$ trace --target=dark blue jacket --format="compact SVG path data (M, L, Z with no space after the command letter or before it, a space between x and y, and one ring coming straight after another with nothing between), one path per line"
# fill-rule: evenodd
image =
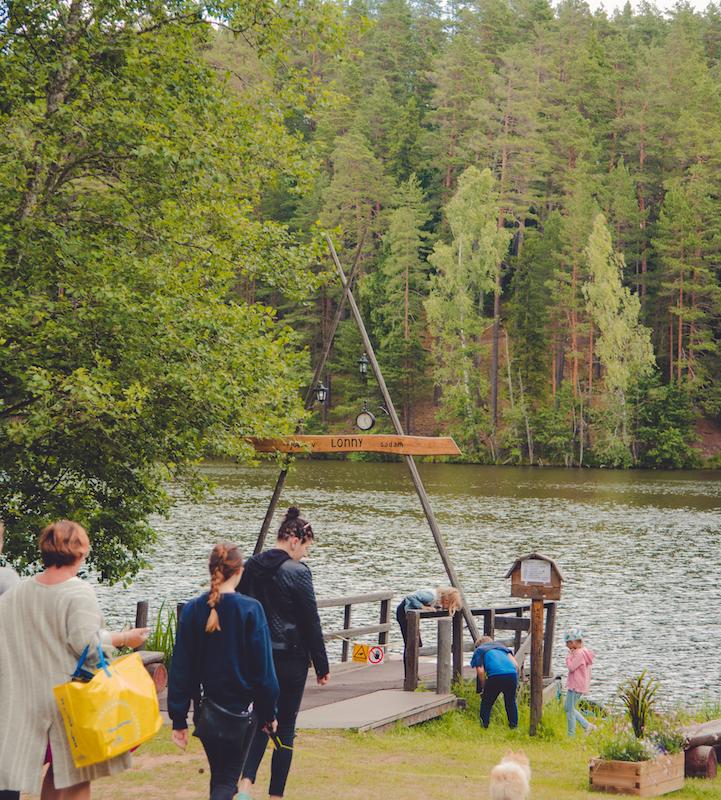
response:
M217 608L221 630L209 634L204 631L210 611L207 601L209 594L205 593L186 604L180 617L170 672L168 694L168 712L175 729L184 729L191 700L199 696L201 686L205 696L231 711L238 712L245 710L253 701L255 711L261 724L275 719L279 688L273 662L270 636L264 611L259 601L234 592L222 594Z

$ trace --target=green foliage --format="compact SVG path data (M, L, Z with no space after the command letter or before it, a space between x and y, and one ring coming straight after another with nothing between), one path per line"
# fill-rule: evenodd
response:
M300 188L311 179L303 141L286 128L287 103L278 104L278 113L257 115L257 104L272 106L277 94L272 82L259 82L239 96L201 54L213 35L200 4L178 14L167 6L142 7L114 2L93 6L75 2L13 3L2 32L0 55L0 396L0 516L7 522L7 552L21 568L35 561L37 529L54 517L75 517L89 528L93 542L91 561L104 579L128 578L143 564L143 554L154 537L147 516L168 511L167 479L176 480L193 496L206 488L193 467L208 453L248 459L247 435L271 435L292 430L301 413L297 390L306 363L299 340L276 320L274 308L243 296L242 286L259 285L299 301L318 287L308 266L313 254L280 224L255 214L264 186L282 176ZM289 22L264 0L207 9L214 16L245 30L247 43L272 74Z
M168 607L163 603L159 609L153 626L146 642L146 649L149 651L159 652L163 653L163 662L166 667L170 668L174 648L177 625L177 615L175 609Z
M644 467L680 469L698 467L700 462L698 451L692 445L696 436L694 425L697 416L694 409L691 390L678 384L662 385L658 375L654 375L639 383L635 400L635 438L637 443L638 463Z
M641 740L655 711L657 702L656 696L659 688L658 682L644 671L639 676L629 679L619 687L619 694L629 719L635 736Z
M603 759L632 762L645 761L654 758L657 754L646 741L638 738L631 732L628 731L622 734L617 734L602 741L598 756Z

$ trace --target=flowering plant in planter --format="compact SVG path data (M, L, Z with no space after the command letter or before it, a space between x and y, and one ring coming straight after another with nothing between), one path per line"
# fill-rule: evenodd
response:
M619 693L625 707L627 719L618 719L607 734L601 740L600 758L590 761L590 781L592 788L603 791L618 792L647 796L659 795L682 787L684 782L684 737L677 722L671 717L656 713L656 695L659 684L645 673L624 683Z

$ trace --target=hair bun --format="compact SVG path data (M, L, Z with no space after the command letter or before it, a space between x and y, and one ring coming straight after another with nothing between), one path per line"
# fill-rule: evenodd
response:
M300 517L300 510L296 507L292 507L288 508L286 515L286 520L290 521Z

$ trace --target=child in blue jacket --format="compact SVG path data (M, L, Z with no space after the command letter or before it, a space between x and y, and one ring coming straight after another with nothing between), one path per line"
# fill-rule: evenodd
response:
M484 728L488 727L493 706L499 694L503 694L506 713L510 729L518 726L518 710L516 700L516 694L518 683L518 665L512 651L503 645L494 642L490 636L483 636L477 642L470 665L476 669L482 690L480 713L480 719Z

